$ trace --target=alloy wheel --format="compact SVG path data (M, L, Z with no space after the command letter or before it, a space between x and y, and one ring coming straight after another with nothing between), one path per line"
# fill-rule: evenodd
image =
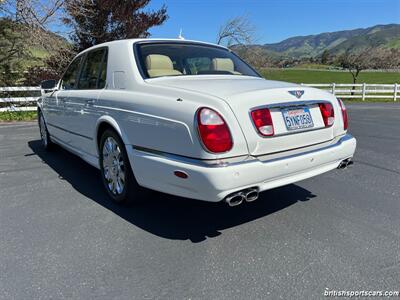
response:
M112 194L117 195L121 195L124 190L126 182L126 178L124 162L121 150L118 145L117 141L112 137L107 137L104 143L102 151L103 157L102 164L103 170L103 175L107 183L107 187Z

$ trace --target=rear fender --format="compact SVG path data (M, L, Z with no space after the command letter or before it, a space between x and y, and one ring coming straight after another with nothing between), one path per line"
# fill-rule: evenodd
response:
M118 134L121 138L124 144L127 144L128 138L124 131L119 125L117 121L112 117L107 115L108 116L103 116L98 119L96 124L94 136L95 137L96 147L98 154L100 153L99 145L99 141L97 137L98 135L99 128L101 124L106 123L114 129Z

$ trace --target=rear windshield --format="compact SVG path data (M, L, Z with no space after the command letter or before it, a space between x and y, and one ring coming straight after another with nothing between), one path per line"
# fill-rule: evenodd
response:
M259 77L258 73L237 56L228 50L219 47L196 44L182 43L145 43L137 45L137 55L142 74L146 78L150 78L168 76L208 75L225 75L250 76Z

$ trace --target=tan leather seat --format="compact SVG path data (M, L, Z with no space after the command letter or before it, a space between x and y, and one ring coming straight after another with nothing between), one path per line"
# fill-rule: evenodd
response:
M221 71L227 71L234 74L242 74L234 70L234 65L233 61L229 58L214 58L213 60L212 58L212 62L211 66L212 70Z
M147 69L147 71L150 77L168 76L171 75L182 75L181 71L176 70L173 68L173 64L171 60L168 56L164 55L156 54L151 54L146 57L146 61L145 61Z

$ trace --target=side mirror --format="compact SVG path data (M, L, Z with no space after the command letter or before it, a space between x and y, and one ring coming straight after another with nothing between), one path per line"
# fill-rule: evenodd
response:
M57 82L56 80L52 79L53 80L48 80L42 81L40 85L42 90L54 90L56 88Z

